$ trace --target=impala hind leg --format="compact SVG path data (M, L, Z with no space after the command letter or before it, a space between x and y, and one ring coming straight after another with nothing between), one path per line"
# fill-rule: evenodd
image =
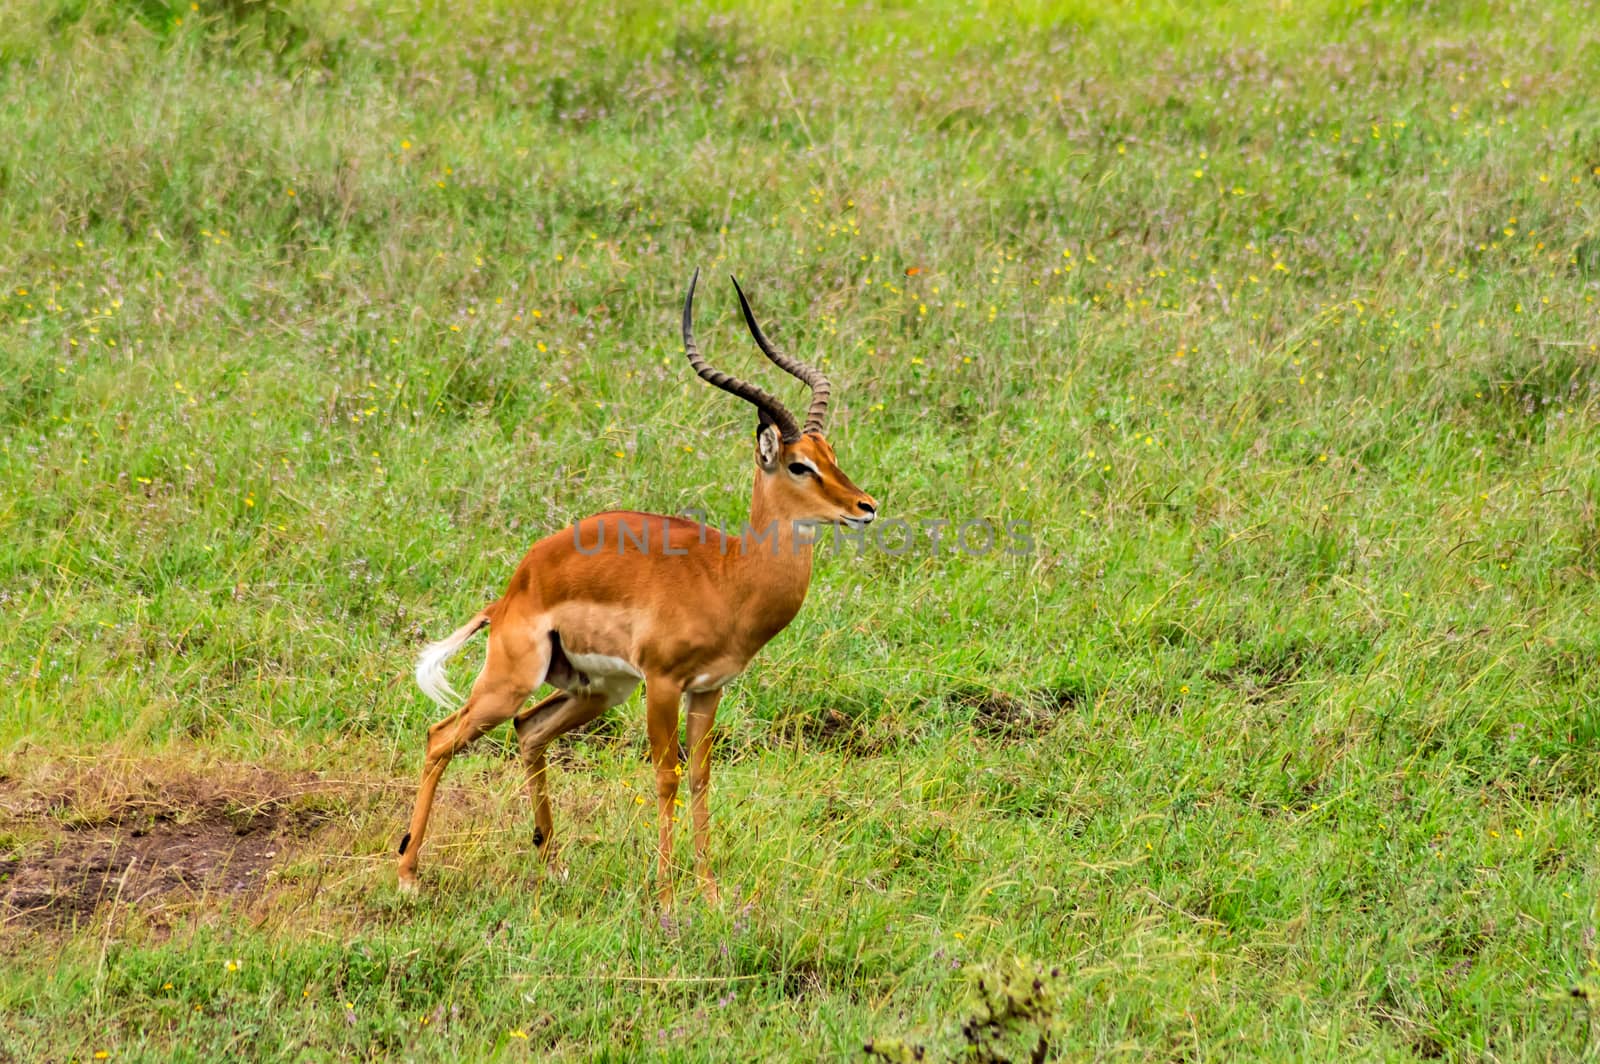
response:
M416 869L438 783L449 761L474 740L513 716L527 695L526 689L499 682L487 682L481 678L460 710L429 728L421 782L409 828L399 846L398 880L402 889L414 890L416 885Z
M710 760L715 715L722 693L721 689L691 693L688 698L687 721L687 753L691 811L693 817L696 870L703 895L712 904L719 903L719 891L710 867L709 850L709 806Z
M546 749L554 738L586 723L601 714L609 705L604 697L558 691L536 704L518 713L514 722L525 771L528 791L535 815L534 843L544 863L557 867L552 817L548 795Z
M514 716L529 694L541 684L550 661L549 641L543 632L518 633L511 636L491 630L486 660L465 704L457 712L429 727L421 781L409 828L399 844L398 881L402 889L415 890L417 864L438 782L450 760L472 741Z

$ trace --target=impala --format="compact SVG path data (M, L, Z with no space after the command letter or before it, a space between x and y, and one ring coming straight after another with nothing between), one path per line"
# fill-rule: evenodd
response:
M701 379L754 405L758 416L750 527L768 534L738 538L681 518L626 511L600 513L532 545L502 594L445 639L425 647L415 673L422 690L448 710L458 700L442 673L444 665L476 632L488 627L486 660L463 704L428 730L421 782L409 828L399 844L398 878L402 889L415 889L417 866L436 789L447 763L470 742L508 720L513 720L535 819L533 844L547 864L554 855L555 840L546 782L546 748L552 740L624 701L642 680L659 818L657 881L661 906L670 906L673 811L681 772L678 734L680 703L687 702L686 750L697 875L708 901L718 900L708 855L710 755L715 714L724 688L797 615L809 586L814 528L825 523L861 528L875 518L877 504L841 471L823 431L832 386L820 371L780 352L764 335L735 279L734 284L749 331L768 360L811 387L812 401L803 427L776 396L709 366L696 347L691 329L697 270L683 307L682 335L688 361ZM556 690L525 709L527 697L547 683Z

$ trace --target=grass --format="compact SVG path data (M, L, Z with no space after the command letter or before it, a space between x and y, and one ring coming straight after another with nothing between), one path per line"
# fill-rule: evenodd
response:
M1059 1059L1596 1059L1600 574L1600 32L1587 4L897 5L569 5L541 15L497 2L393 12L362 4L78 0L9 8L0 37L0 678L0 878L141 830L262 814L296 824L259 888L151 895L43 923L11 913L0 931L0 1058L845 1059L901 1041L952 1057L974 972L1054 970L1044 1028ZM653 912L645 744L637 700L564 745L552 782L570 878L540 876L511 743L492 736L447 773L415 903L395 892L393 861L433 710L409 680L415 653L496 596L529 542L589 512L620 506L745 518L753 417L690 376L675 339L678 302L694 266L704 266L700 343L713 361L802 398L757 362L720 275L735 270L779 340L834 376L833 441L850 476L900 518L1028 522L1031 555L938 553L826 552L804 609L723 702L712 812L723 908L686 901L670 928Z

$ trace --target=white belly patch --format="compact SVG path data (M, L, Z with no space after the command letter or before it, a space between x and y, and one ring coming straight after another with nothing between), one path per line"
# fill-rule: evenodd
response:
M608 706L617 705L627 698L642 680L642 674L628 662L623 659L603 654L581 654L567 651L566 656L578 678L573 690L580 692L605 695Z
M697 693L718 690L737 677L738 672L718 676L708 673L699 674L691 679L690 683L686 688L686 692Z

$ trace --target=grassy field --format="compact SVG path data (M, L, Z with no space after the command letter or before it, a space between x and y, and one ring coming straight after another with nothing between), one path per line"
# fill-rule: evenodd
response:
M844 4L445 5L55 0L4 6L0 56L0 1061L286 1059L861 1060L864 1048L978 1060L960 1027L1001 978L1040 979L1040 1000L1003 1023L1001 1057L1025 1060L1043 1032L1051 1060L1600 1060L1600 848L1600 22L1592 3ZM1031 555L825 550L805 609L723 701L712 809L721 908L695 898L685 831L677 913L664 923L653 906L651 777L639 700L560 745L551 784L570 877L542 876L510 732L485 739L446 774L416 900L397 892L393 864L434 708L411 683L414 655L496 596L529 543L587 513L617 507L746 517L754 417L691 377L674 319L697 265L701 348L804 407L746 337L724 274L736 272L779 340L832 373L840 464L891 518L1029 522ZM459 687L481 661L481 639L451 669Z

